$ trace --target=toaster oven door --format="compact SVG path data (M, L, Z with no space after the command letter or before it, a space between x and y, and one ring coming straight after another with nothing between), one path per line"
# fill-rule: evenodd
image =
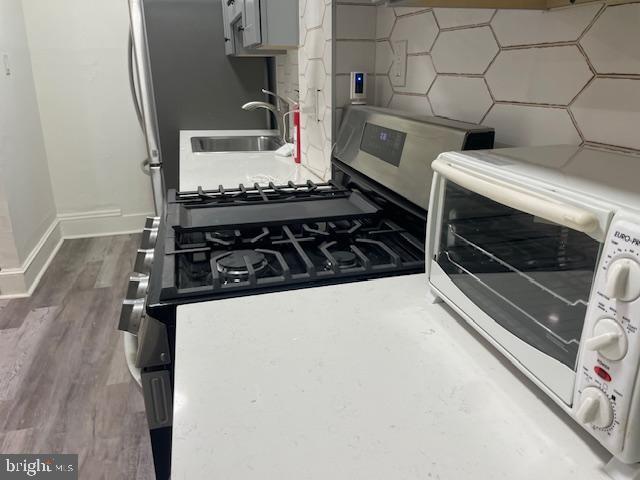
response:
M437 292L466 316L483 335L499 346L523 371L545 386L567 404L571 404L576 366L588 302L601 247L601 243L585 233L495 201L450 181L445 181L442 202L438 210L433 256L430 268L430 282Z

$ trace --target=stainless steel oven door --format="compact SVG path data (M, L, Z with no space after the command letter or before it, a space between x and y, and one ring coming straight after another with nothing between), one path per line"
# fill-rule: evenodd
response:
M575 371L590 293L602 244L587 233L600 228L600 215L573 205L563 205L518 189L459 171L442 168L437 180L439 200L430 220L431 241L429 274L431 287L532 379L567 405L572 403Z

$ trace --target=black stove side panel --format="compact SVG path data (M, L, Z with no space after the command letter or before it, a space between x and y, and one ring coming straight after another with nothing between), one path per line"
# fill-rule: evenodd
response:
M153 455L154 467L157 480L170 480L171 474L172 444L172 426L163 426L165 427L149 429L150 436ZM146 368L143 369L143 376L147 373L151 374L155 372L165 371L169 372L170 377L171 399L171 405L175 403L174 395L175 389L175 365L176 307L172 305L168 305L154 311L154 318L163 322L167 328L168 337L170 348L171 364L163 366Z
M332 171L332 181L345 188L358 190L385 210L386 215L398 220L398 222L417 238L422 239L426 238L426 230L427 210L411 202L379 183L363 175L334 157L331 165Z

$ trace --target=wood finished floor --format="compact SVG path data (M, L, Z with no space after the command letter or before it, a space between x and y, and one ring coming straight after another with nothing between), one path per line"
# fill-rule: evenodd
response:
M79 453L79 478L83 480L132 479L141 480L154 479L152 459L142 395L130 376L125 362L121 335L116 328L121 303L139 239L138 234L65 241L33 295L24 299L0 300L0 453Z

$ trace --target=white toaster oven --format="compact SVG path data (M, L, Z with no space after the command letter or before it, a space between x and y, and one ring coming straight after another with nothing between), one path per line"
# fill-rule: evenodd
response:
M427 238L427 271L432 295L445 301L607 448L621 466L640 462L640 392L638 388L640 349L640 157L593 148L570 146L554 146L444 153L433 162L434 176L431 192Z

